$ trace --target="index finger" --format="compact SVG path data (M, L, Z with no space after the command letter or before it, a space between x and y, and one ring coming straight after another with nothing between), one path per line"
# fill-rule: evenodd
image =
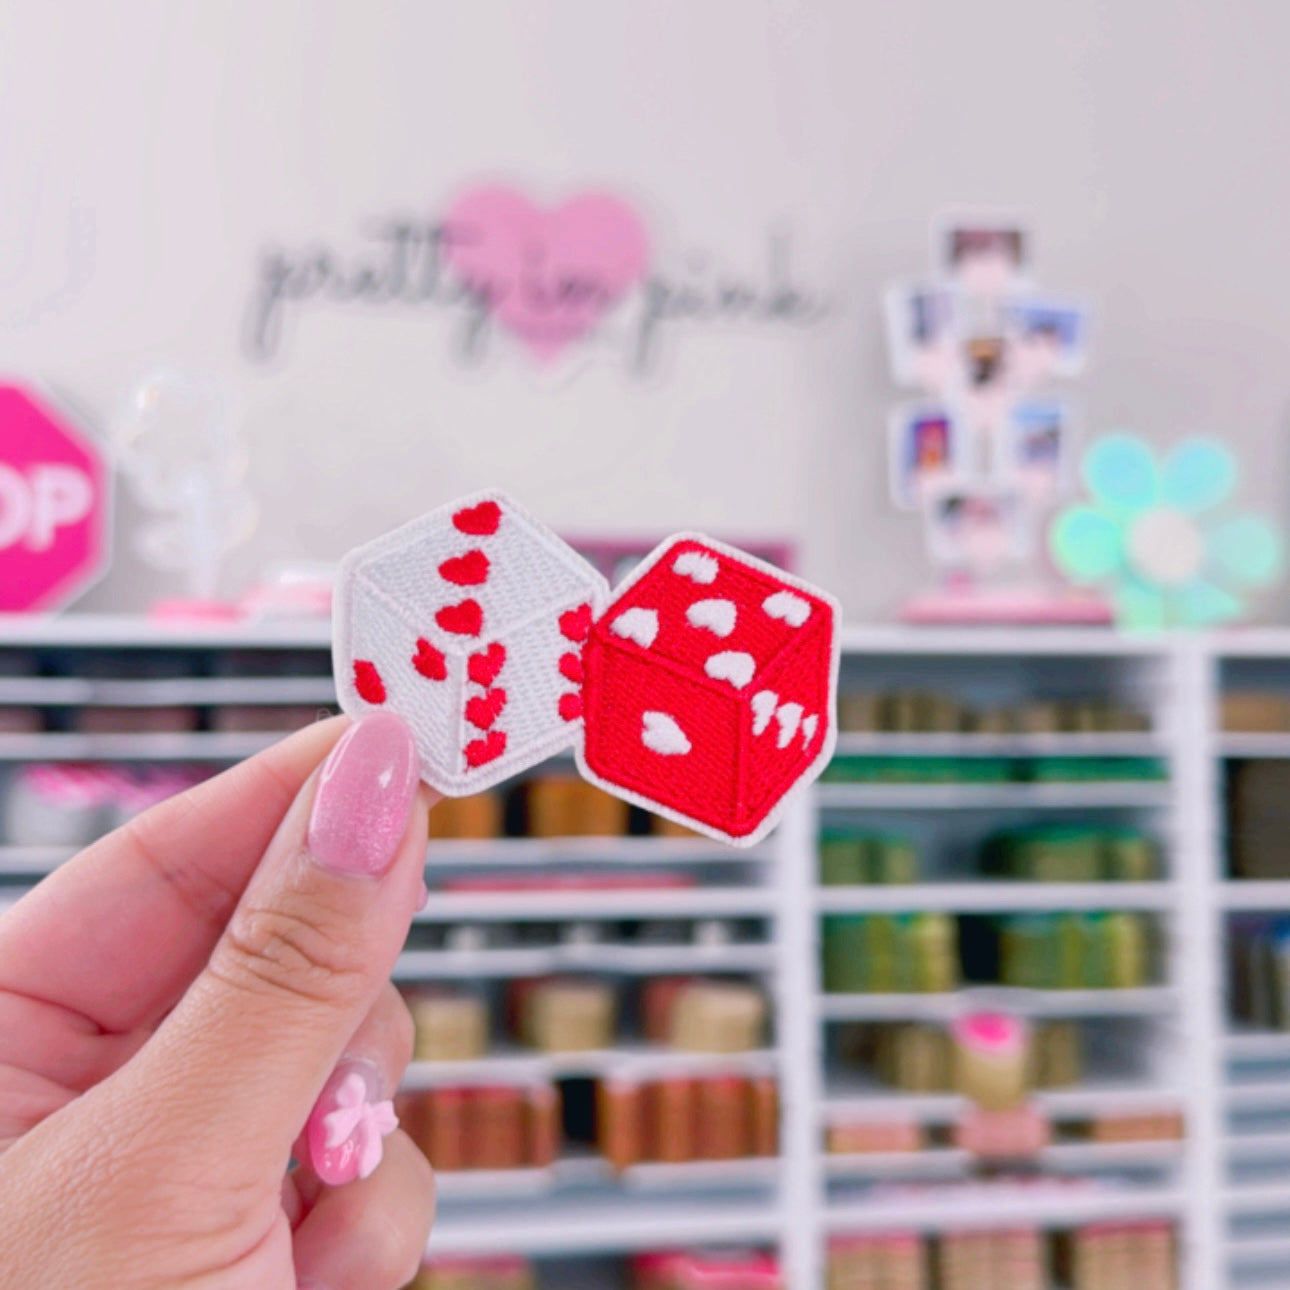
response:
M0 921L0 991L7 990L73 1011L109 1033L152 1026L173 1007L203 966L292 801L346 728L346 718L333 718L310 726L227 771L163 803L88 848L45 880Z

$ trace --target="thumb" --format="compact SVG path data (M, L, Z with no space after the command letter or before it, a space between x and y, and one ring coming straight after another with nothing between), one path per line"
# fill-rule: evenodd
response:
M429 791L418 794L418 756L408 725L391 713L377 713L351 725L289 810L208 961L208 965L136 1060L143 1068L132 1072L151 1097L154 1120L171 1119L157 1105L173 1098L178 1118L226 1149L204 1152L207 1173L236 1141L240 1176L249 1164L279 1171L337 1061L390 975L421 897Z

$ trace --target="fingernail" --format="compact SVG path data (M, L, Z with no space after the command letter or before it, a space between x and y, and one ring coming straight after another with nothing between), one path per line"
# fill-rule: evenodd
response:
M411 732L405 722L393 713L378 713L356 720L330 753L321 771L308 830L308 848L322 865L341 872L382 875L392 862L406 828L418 778L418 760Z
M298 1281L297 1286L297 1290L326 1290L326 1288L319 1282L311 1278Z
M335 1186L370 1176L380 1163L383 1152L382 1138L396 1129L398 1122L391 1100L380 1100L380 1075L373 1063L347 1058L338 1065L310 1115L306 1128L306 1138L312 1167L323 1182Z

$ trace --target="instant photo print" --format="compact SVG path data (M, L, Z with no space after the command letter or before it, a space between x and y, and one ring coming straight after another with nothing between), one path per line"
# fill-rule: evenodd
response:
M1005 338L1001 335L971 337L965 342L964 351L967 383L972 390L981 391L1000 386L1005 379L1008 368L1008 348Z
M948 389L956 379L958 363L956 340L958 332L957 304L954 292L946 285L903 284L889 289L885 301L889 353L893 379L899 384L916 387L939 393Z
M1009 416L1001 456L1001 472L1008 482L1022 489L1029 498L1038 503L1054 500L1069 488L1070 464L1073 457L1073 434L1069 409L1065 403L1055 400L1037 400L1018 404Z
M1024 560L1030 549L1029 526L1032 509L1020 489L1007 485L967 486L955 483L930 493L924 509L928 550L933 561L944 569L964 571L977 576L988 576L1007 566Z
M964 446L960 423L947 407L918 404L897 408L891 417L889 451L890 488L893 501L901 509L917 509L931 492L962 472Z
M1027 386L1037 385L1048 379L1077 377L1083 372L1087 360L1089 312L1086 306L1074 302L1042 299L1017 299L1006 307L1007 328L1022 379Z
M986 298L997 298L1017 289L1021 285L1028 262L1028 233L1016 220L973 220L948 224L942 233L941 261L945 271L958 288L970 296Z

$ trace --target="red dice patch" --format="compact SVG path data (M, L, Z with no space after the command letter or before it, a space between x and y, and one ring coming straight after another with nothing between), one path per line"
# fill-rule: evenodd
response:
M763 837L779 818L789 789L818 775L831 756L836 736L837 608L832 598L745 554L701 536L684 535L662 544L615 593L606 612L594 624L584 654L584 742L578 756L583 775L611 791L713 836L748 846Z
M446 795L472 794L572 747L583 775L608 791L733 845L751 846L774 827L792 790L818 776L835 747L839 610L832 597L744 553L697 534L666 541L610 596L602 578L561 540L502 494L490 492L446 506L349 555L335 597L335 665L342 708L354 715L380 707L399 712L414 729L425 779Z

